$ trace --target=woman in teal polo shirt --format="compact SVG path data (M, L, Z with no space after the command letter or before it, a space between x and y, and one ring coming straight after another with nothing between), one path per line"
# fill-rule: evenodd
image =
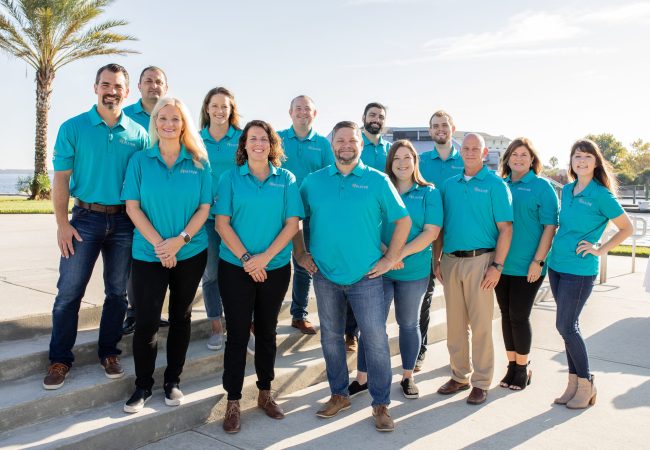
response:
M524 137L513 140L503 155L501 162L501 174L512 193L514 218L512 243L495 291L501 314L501 325L507 357L509 362L507 372L499 385L514 390L522 390L530 383L532 372L528 370L528 356L531 347L532 333L529 318L535 298L546 274L545 261L557 228L558 218L558 201L556 193L548 181L538 176L542 168L541 162L530 140Z
M395 300L395 314L399 329L399 343L403 372L401 384L403 396L412 399L419 397L419 391L413 379L413 371L421 345L422 338L419 326L420 309L428 286L432 263L432 242L438 237L443 221L443 212L440 191L422 177L419 171L419 157L410 140L403 139L393 143L388 152L385 170L406 205L412 224L406 244L401 253L401 261L383 276L384 299L387 318L391 301ZM359 339L359 348L357 364L357 379L348 386L351 397L367 390L367 368L362 333ZM383 249L389 243L395 227L393 223L383 225L382 232Z
M200 133L207 151L212 173L212 181L213 191L216 191L221 175L235 166L235 155L241 131L238 110L233 93L224 87L216 87L209 90L203 101L200 116ZM223 346L224 337L221 319L223 311L221 297L219 292L218 277L219 248L221 240L215 228L214 214L210 214L205 224L205 228L208 238L208 261L202 279L202 288L205 308L208 318L211 322L212 332L207 342L207 347L211 350L220 350Z
M157 334L160 315L168 287L170 292L169 305L169 332L167 340L167 366L164 375L165 404L172 406L180 405L184 396L178 387L190 338L191 324L191 307L207 258L207 236L203 228L212 200L211 175L206 151L186 107L179 100L172 98L161 98L152 111L153 132L150 136L152 148L134 154L129 163L122 192L122 200L126 201L126 211L136 227L132 248L132 277L136 314L136 324L133 342L133 349L136 377L136 390L124 406L124 412L134 413L140 411L151 396L157 349Z
M594 376L590 371L586 346L579 329L579 316L592 290L598 270L598 257L605 254L632 234L633 227L629 218L615 197L617 183L609 164L604 158L596 143L586 138L574 143L571 150L569 176L576 181L563 186L559 226L548 261L550 285L557 305L556 326L564 341L569 369L568 385L564 393L554 400L556 404L564 404L571 409L582 409L594 404L596 399ZM599 246L598 243L610 219L619 230L608 241Z
M218 279L225 313L228 336L225 347L223 385L228 394L228 400L223 427L227 433L237 433L240 429L240 401L245 369L247 346L252 317L255 323L256 349L254 357L259 389L258 404L271 418L280 419L285 415L271 395L271 383L274 378L274 368L276 352L276 331L278 315L290 280L291 239L298 230L298 221L305 216L295 177L292 173L279 167L284 156L280 138L268 123L254 119L246 125L239 141L236 156L236 166L221 176L212 212L216 215L216 226L221 239Z

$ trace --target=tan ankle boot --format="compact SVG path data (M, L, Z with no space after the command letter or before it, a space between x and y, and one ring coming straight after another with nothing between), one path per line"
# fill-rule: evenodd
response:
M241 427L240 418L240 408L239 401L236 400L232 401L227 401L226 411L223 424L223 428L226 433L235 433L239 432Z
M578 387L575 396L567 402L566 407L570 409L584 409L595 404L597 391L594 385L594 375L591 375L591 380L584 378L578 378Z
M578 378L576 374L572 374L570 373L568 377L568 384L565 391L560 397L555 399L554 402L555 404L566 405L568 401L572 399L575 395L578 387Z
M272 418L277 419L284 419L284 413L281 407L276 403L271 394L271 390L260 390L258 397L258 407L264 410L267 415Z

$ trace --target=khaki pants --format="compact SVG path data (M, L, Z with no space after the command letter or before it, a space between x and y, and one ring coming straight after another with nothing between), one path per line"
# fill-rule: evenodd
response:
M447 321L447 343L453 380L466 384L471 373L471 386L487 390L491 384L494 366L494 353L492 337L492 321L494 305L494 290L482 290L480 286L487 269L494 258L494 251L475 257L461 258L448 254L443 255L441 261L441 270L443 278ZM471 344L472 352L470 361L470 327L471 329Z

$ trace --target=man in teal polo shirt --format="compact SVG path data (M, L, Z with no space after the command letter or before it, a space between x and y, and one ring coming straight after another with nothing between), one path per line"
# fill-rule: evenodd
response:
M126 115L144 128L147 133L149 132L150 119L150 115L155 105L160 98L165 96L168 89L167 78L165 72L160 68L156 66L148 66L141 72L138 84L138 89L142 98L135 103L124 108L123 110ZM135 307L133 301L133 290L130 278L127 287L127 298L129 304L123 326L123 334L131 334L135 329ZM169 326L169 322L161 317L160 322L160 327L165 327Z
M422 175L426 180L433 183L436 187L440 188L446 179L463 172L463 163L459 152L460 148L453 139L453 134L456 129L452 118L446 111L440 110L433 113L429 121L429 133L434 143L434 149L421 154L419 168ZM435 284L435 278L432 271L429 284L420 310L420 328L422 340L414 371L419 373L425 358L428 341L428 332L430 321L430 310ZM434 262L440 260L441 245L442 241L440 237L434 244Z
M135 103L124 108L124 113L139 124L148 132L150 123L150 115L155 105L160 98L165 96L168 89L167 78L165 72L160 68L156 66L147 66L141 73L137 86L142 98Z
M461 150L464 166L463 174L453 176L444 182L442 188L444 217L443 228L443 253L440 263L435 265L436 277L444 284L447 320L447 344L450 355L451 379L439 388L438 393L447 395L470 388L470 373L472 390L467 400L469 404L481 404L486 400L494 369L494 353L492 339L492 319L494 304L494 289L499 280L511 242L513 214L511 195L504 181L490 171L483 163L488 151L482 136L475 133L469 133L464 138ZM468 331L471 327L471 360Z
M404 203L386 175L370 168L359 159L362 148L361 131L354 122L340 122L333 128L332 145L336 163L309 175L302 184L301 191L306 216L311 218L311 254L305 251L302 233L298 232L294 240L294 254L297 261L313 274L319 314L322 346L332 398L317 413L318 417L329 418L350 407L348 388L349 381L345 347L342 337L344 330L347 304L351 305L364 338L368 376L368 388L371 395L376 427L379 431L391 431L395 428L387 409L390 399L391 369L384 311L382 274L386 273L396 262L410 230L411 221ZM386 254L381 254L381 226L383 219L396 224Z
M124 375L118 356L121 352L117 347L122 335L121 325L127 305L126 286L131 264L131 250L133 235L133 225L126 214L124 204L120 198L126 168L130 158L134 153L147 147L149 140L143 128L122 113L122 105L129 92L128 72L121 65L110 64L98 69L94 87L98 102L90 110L65 122L60 128L55 145L53 161L54 171L53 203L57 225L57 239L62 256L60 260L58 290L52 313L53 325L49 353L50 365L43 383L45 389L61 388L74 360L72 351L76 338L80 304L97 258L101 252L104 265L105 297L99 331L98 356L108 378L118 378ZM68 204L70 196L76 197L72 217L68 222Z
M291 127L278 133L282 140L286 160L282 167L292 172L296 176L297 184L299 187L307 175L334 163L334 159L329 141L323 136L315 132L313 128L313 122L317 114L317 110L312 99L304 94L294 98L291 102L289 112L292 122ZM307 310L309 291L311 284L311 275L293 259L293 278L291 311L292 317L292 326L305 334L315 334L316 330L307 318L308 314ZM304 219L303 224L303 231L306 249L309 249L310 238L309 227L309 219Z
M384 127L386 116L386 107L377 102L372 102L366 105L362 118L363 127L362 131L363 139L363 150L361 155L361 159L366 165L385 173L386 163L386 157L391 144L382 137L382 132Z

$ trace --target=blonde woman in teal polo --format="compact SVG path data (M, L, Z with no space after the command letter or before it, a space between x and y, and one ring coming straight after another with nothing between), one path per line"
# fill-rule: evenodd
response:
M238 109L233 93L224 87L216 87L209 90L203 101L200 116L200 133L207 151L212 171L212 188L216 192L220 176L229 170L235 167L235 155L241 133ZM208 260L202 280L202 290L207 316L211 323L212 331L207 343L208 350L220 350L223 346L224 341L223 326L221 320L223 313L222 303L218 283L219 248L221 243L221 239L216 231L214 214L211 213L204 226L208 237Z
M170 406L180 405L183 399L179 384L190 339L192 303L207 259L207 236L203 228L212 200L211 176L207 154L185 105L176 98L161 98L152 111L151 141L153 146L145 151L136 153L129 162L122 192L128 214L134 224L132 279L136 314L136 323L133 341L133 351L136 375L136 390L123 407L126 413L139 412L152 395L153 377L157 352L157 336L160 314L169 288L169 332L167 340L167 367L164 374L165 403Z
M542 165L533 145L527 138L521 137L512 141L501 159L501 173L512 195L514 216L512 242L495 292L500 309L502 330L507 357L509 362L507 372L499 385L514 390L522 390L530 383L532 372L528 370L528 356L531 347L532 333L529 318L536 295L546 275L545 261L557 228L558 216L558 201L556 193L548 181L538 176L542 169Z
M604 158L596 143L586 138L574 143L571 150L569 175L574 181L563 187L558 231L548 260L550 285L557 305L556 326L564 341L569 369L568 385L564 393L553 401L573 409L582 409L594 404L596 399L596 389L594 385L594 376L590 371L587 350L579 328L579 316L592 290L598 270L598 258L622 242L632 234L633 227L629 218L615 197L617 183L609 164ZM597 244L610 220L618 228L618 232L602 245Z

